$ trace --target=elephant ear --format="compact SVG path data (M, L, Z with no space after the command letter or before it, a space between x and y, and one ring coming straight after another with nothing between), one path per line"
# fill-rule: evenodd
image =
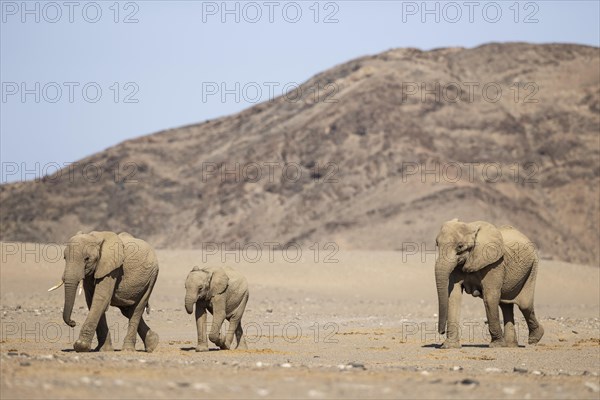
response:
M112 232L95 232L91 234L99 239L100 249L100 254L94 275L94 279L99 279L109 274L114 270L122 266L125 258L124 245L118 235Z
M503 239L499 230L491 224L483 221L468 224L472 229L472 234L474 237L474 247L470 250L462 269L465 272L475 272L499 260L504 255L503 244Z
M223 268L218 268L213 271L211 276L209 285L210 289L210 296L211 298L218 294L222 294L226 290L228 286L229 278L225 272Z

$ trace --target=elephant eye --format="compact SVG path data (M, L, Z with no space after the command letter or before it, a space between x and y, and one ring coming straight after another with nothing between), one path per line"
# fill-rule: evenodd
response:
M84 258L84 261L87 261L85 262L89 261L90 257L88 256Z

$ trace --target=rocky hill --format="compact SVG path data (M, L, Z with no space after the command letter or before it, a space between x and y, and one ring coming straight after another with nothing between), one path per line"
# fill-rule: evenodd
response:
M474 49L450 48L433 50L397 49L347 62L313 77L298 90L227 117L169 130L127 141L82 160L76 166L40 180L1 185L1 241L62 242L78 230L126 230L164 248L197 248L208 242L224 242L230 246L272 242L309 244L334 242L342 249L434 250L434 239L442 222L455 217L466 221L483 219L520 228L537 244L543 257L599 265L600 183L600 49L576 45L488 44Z

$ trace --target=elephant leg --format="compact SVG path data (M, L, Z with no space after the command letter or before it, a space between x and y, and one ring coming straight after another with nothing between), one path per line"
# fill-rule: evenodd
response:
M120 308L122 315L126 317L129 320L128 329L124 342L122 349L122 351L134 351L135 349L135 335L132 343L129 339L130 330L131 326L131 321L134 311L134 306L130 306L128 307L124 307Z
M149 326L146 323L143 318L143 312L147 306L149 298L153 290L153 288L157 278L157 275L153 277L150 283L146 299L143 306L137 331L144 344L146 352L153 352L158 345L159 341L159 336L156 332L151 330Z
M96 329L96 333L98 341L98 345L95 350L98 351L113 351L110 333L106 319L105 313L103 313L99 320L98 325ZM85 278L83 283L84 291L88 310L91 309L94 291L94 284L93 279L89 279Z
M226 305L225 294L220 294L213 297L212 301L213 311L213 319L210 333L209 334L209 339L223 350L229 349L225 343L225 337L220 333L222 325L226 317Z
M142 314L142 316L138 325L137 332L139 336L145 344L145 342L149 332L151 331L149 327L144 320Z
M208 342L206 328L206 311L205 304L200 301L196 303L195 316L196 317L197 333L198 338L197 343L196 351L199 352L208 351Z
M500 307L502 311L504 324L504 339L507 347L518 347L518 339L516 335L514 321L514 305L511 303L500 303Z
M540 341L544 334L544 330L542 326L538 321L535 315L533 304L529 305L531 306L525 307L519 307L525 319L528 326L529 333L528 342L530 344L535 344Z
M517 304L523 315L528 326L529 335L528 342L530 344L535 344L540 341L544 334L544 330L542 326L538 321L535 315L534 308L534 301L535 283L538 265L538 261L536 258L532 264L532 269L530 275L519 294Z
M151 330L144 320L142 315L138 327L137 332L144 344L146 352L151 352L157 347L159 340L158 334ZM125 307L121 308L121 312L126 318L131 319L134 309L133 307ZM135 342L134 347L135 349Z
M136 311L134 307L131 313L131 315L129 320L127 332L125 336L122 348L122 351L135 351L135 347L137 336L137 331L141 315L136 315Z
M503 336L499 314L500 291L495 289L483 288L484 302L491 340L490 347L502 347L506 346Z
M460 339L460 317L461 297L462 293L461 286L461 282L456 280L451 280L448 307L448 314L446 334L446 339L441 348L445 349L454 348L461 348Z
M224 316L213 314L213 319L209 336L209 340L217 345L220 349L225 350L230 349L226 345L225 340L225 336L221 334L221 328L225 320Z
M146 352L153 352L158 345L159 341L159 335L155 332L151 330L144 320L142 315L139 323L137 331L144 344Z
M98 340L98 345L96 349L98 351L114 351L112 344L110 333L107 322L106 316L107 315L103 314L100 319L96 332Z
M248 348L245 338L242 325L242 321L240 320L237 328L235 332L237 345L236 346L236 350L237 348L241 349L245 349L244 350Z
M233 341L233 338L241 323L241 321L248 299L248 295L246 294L238 306L234 311L231 316L229 325L225 339L225 344L227 348L231 348L231 345ZM239 346L239 339L238 344Z
M99 325L100 321L109 305L115 288L118 271L114 271L103 278L100 282L95 285L87 318L82 326L78 340L74 344L74 349L78 352L86 352L90 350L93 337L95 332ZM106 321L104 318L104 325L106 325ZM107 332L108 328L105 326ZM103 328L100 329L104 332Z
M130 321L129 322L127 332L123 344L122 351L135 351L135 346L138 332L144 341L146 339L144 342L146 351L152 352L158 344L158 335L154 332L150 330L144 321L140 331L140 323L150 295L152 291L156 278L154 277L139 301L134 305L125 310Z
M226 349L230 349L233 342L234 335L237 330L240 323L240 319L238 318L234 318L232 317L229 321L227 332L225 336L225 340L224 342Z
M135 347L139 325L145 308L145 304L148 297L146 292L142 297L142 299L136 304L130 308L130 314L128 328L123 342L122 351L135 351Z

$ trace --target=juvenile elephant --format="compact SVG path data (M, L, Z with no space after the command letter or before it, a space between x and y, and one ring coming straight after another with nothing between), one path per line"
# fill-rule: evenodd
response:
M185 307L188 314L192 314L194 302L196 306L196 319L198 339L197 351L208 351L208 345L206 331L206 309L213 315L212 326L209 335L209 339L222 349L226 350L230 349L235 332L237 343L236 348L246 349L247 345L245 340L241 321L249 296L248 286L246 278L230 267L210 267L200 268L195 266L188 275L185 284L186 291L185 302ZM225 337L220 333L221 327L226 318L230 323Z
M513 304L517 305L525 318L529 332L529 344L536 344L542 337L545 331L536 318L534 311L534 294L536 275L538 267L538 257L535 247L527 237L513 227L505 226L498 228L487 222L481 221L466 223L454 219L443 224L437 237L438 257L435 267L435 275L439 305L439 334L447 333L443 348L461 348L459 324L461 293L464 289L470 294L483 298L491 337L490 347L508 346L513 347L518 346L514 325ZM502 309L504 324L504 335L500 324L498 306Z
M89 312L80 332L78 340L73 344L76 352L86 352L90 350L92 339L96 331L99 346L95 350L106 351L113 350L105 314L109 305L118 307L129 320L128 328L122 351L135 351L136 333L141 337L147 352L151 352L158 346L159 336L149 328L143 319L143 311L148 305L148 301L157 278L159 269L157 259L153 250L149 244L126 233L117 234L112 232L93 232L86 234L80 232L68 240L64 253L65 268L61 283L49 290L53 290L64 284L65 294L63 320L73 328L76 324L71 318L77 287L82 280Z

